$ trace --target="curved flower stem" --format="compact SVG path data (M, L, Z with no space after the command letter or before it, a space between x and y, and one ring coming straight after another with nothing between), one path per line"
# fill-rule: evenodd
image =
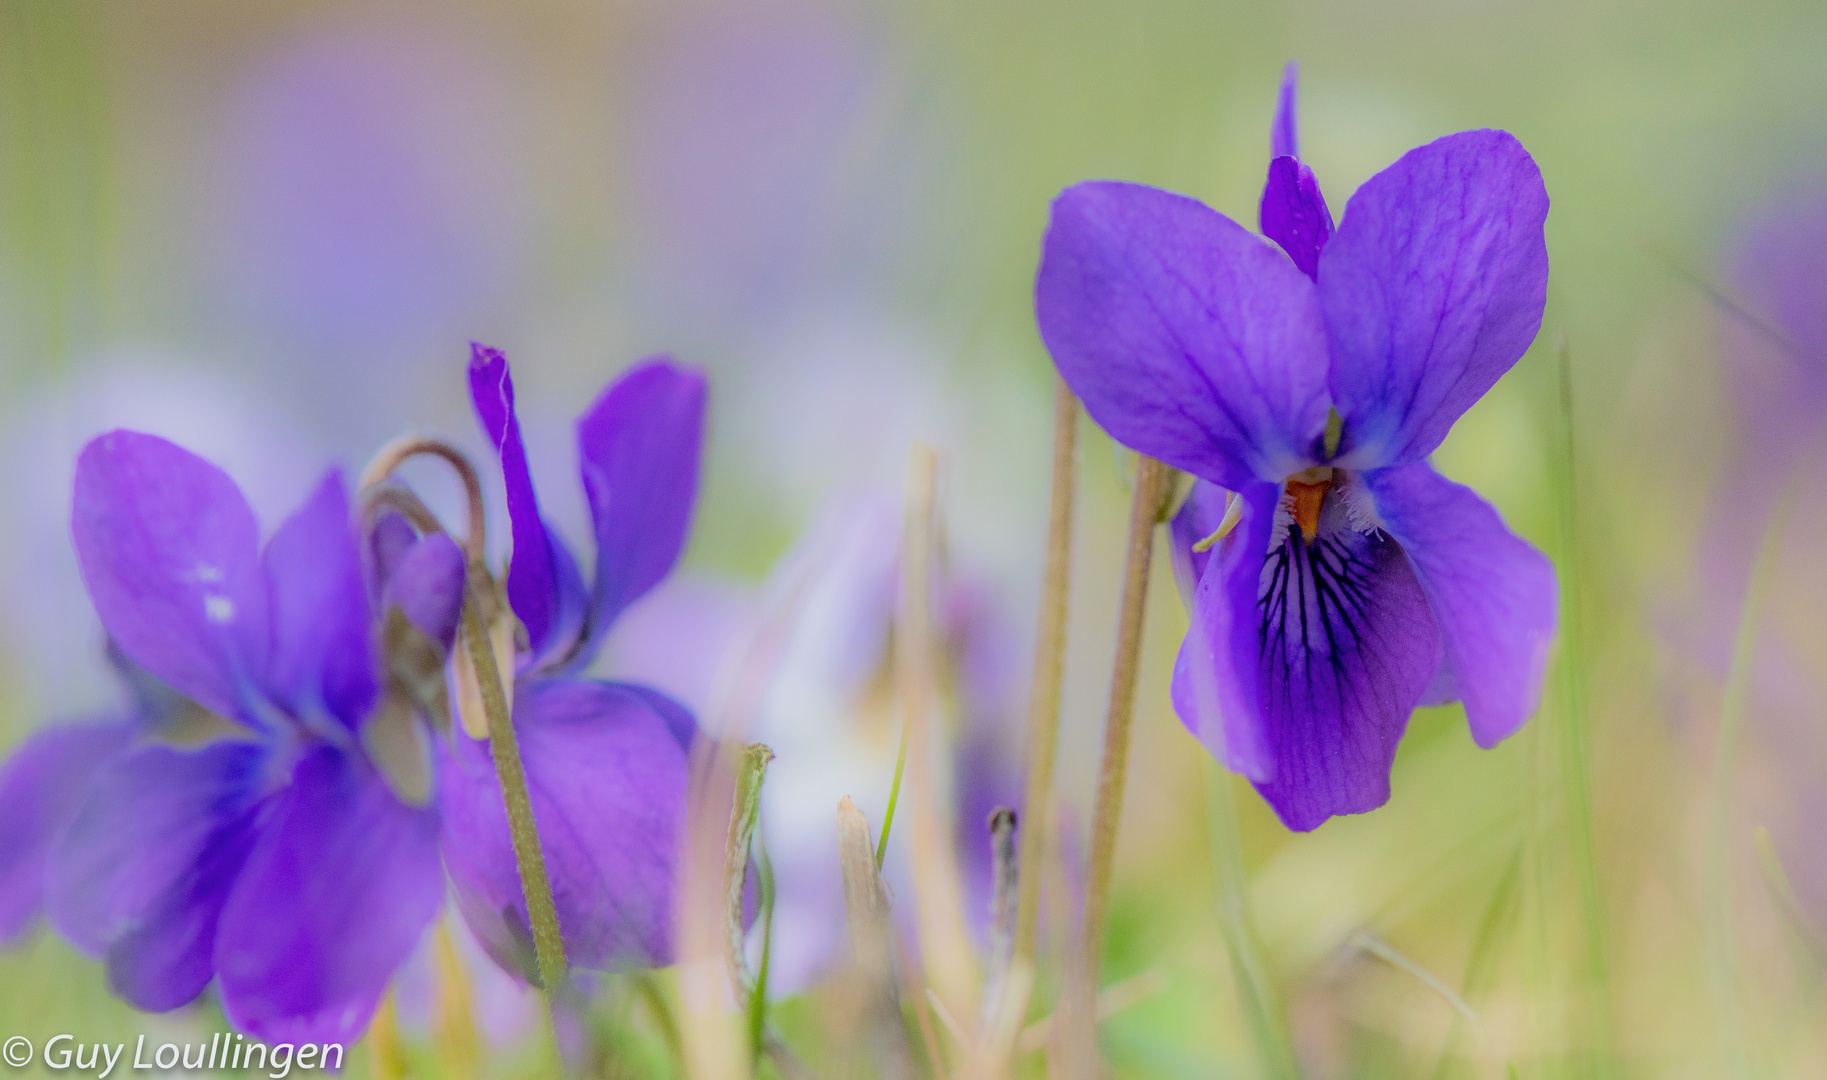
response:
M409 458L422 455L440 457L456 471L465 491L467 502L467 547L473 560L480 564L484 556L486 533L485 506L479 477L474 467L462 452L444 442L419 436L401 436L381 448L363 471L358 485L364 492L383 482Z
M485 507L479 476L465 455L443 442L409 435L384 446L364 471L360 482L364 492L381 483L408 458L419 455L437 456L452 466L462 480L467 499L466 582L460 634L477 678L491 753L503 799L532 932L540 978L545 992L549 1020L554 1018L555 1000L566 988L566 964L556 908L532 812L529 790L512 722L511 710L488 628L495 611L494 580L485 563Z
M1099 1074L1095 1037L1095 995L1106 934L1106 914L1118 822L1126 784L1126 772L1155 527L1167 502L1172 469L1156 460L1139 455L1133 493L1125 569L1105 733L1092 829L1080 937L1060 1002L1054 1065L1061 1075L1096 1078Z
M1035 954L1044 859L1057 746L1067 632L1072 535L1077 399L1062 378L1057 380L1048 541L1027 726L1026 781L1020 818L1026 840L1018 843L1017 896L1013 959L1031 962Z

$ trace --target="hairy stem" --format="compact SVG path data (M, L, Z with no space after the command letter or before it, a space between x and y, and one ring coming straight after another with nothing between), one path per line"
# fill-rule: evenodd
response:
M1099 1073L1095 1040L1095 997L1106 933L1106 916L1117 830L1124 795L1148 583L1152 559L1154 531L1166 503L1172 472L1166 465L1142 455L1137 462L1116 645L1086 879L1086 892L1077 952L1061 998L1055 1065L1064 1075L1095 1078Z
M1058 738L1068 620L1076 431L1078 402L1062 378L1057 382L1048 538L1027 725L1026 780L1021 816L1028 840L1018 845L1017 896L1013 958L1032 963L1036 949L1041 886Z
M566 985L566 963L554 900L533 816L528 786L501 678L481 613L482 590L475 582L487 574L479 554L471 554L462 628L466 646L478 677L487 723L491 753L503 796L514 852L528 911L539 971L549 1010Z

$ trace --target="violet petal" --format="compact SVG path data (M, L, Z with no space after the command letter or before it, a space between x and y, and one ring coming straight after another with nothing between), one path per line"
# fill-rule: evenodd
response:
M1062 376L1083 401L1090 415L1122 444L1234 490L1255 479L1280 480L1312 463L1328 417L1327 349L1315 285L1270 244L1195 200L1140 185L1094 181L1069 188L1054 201L1034 298L1041 334Z
M1258 688L1261 647L1255 615L1264 559L1281 490L1279 485L1255 482L1238 493L1243 500L1240 519L1231 533L1201 557L1203 567L1190 601L1190 626L1176 660L1169 692L1176 712L1188 730L1231 770L1260 783L1275 776L1273 752L1259 713ZM1200 509L1191 500L1177 517L1173 534L1177 552L1182 538L1212 518L1209 501Z
M1272 161L1260 205L1260 223L1263 234L1277 243L1293 260L1298 268L1311 279L1317 279L1320 255L1334 230L1331 215L1311 169L1294 157L1277 157Z
M1176 705L1200 724L1193 729L1209 744L1218 725L1228 763L1248 775L1248 752L1261 748L1273 766L1269 775L1251 777L1289 829L1307 832L1334 815L1364 812L1388 801L1390 766L1410 714L1441 662L1441 640L1431 612L1403 548L1386 535L1324 524L1311 545L1291 529L1264 562L1259 554L1270 536L1261 523L1279 493L1264 485L1247 494L1247 519L1220 560L1208 565L1195 613L1200 629L1189 636L1176 677ZM1254 736L1238 731L1237 714L1258 726Z
M663 357L643 361L618 378L577 422L577 436L583 483L593 518L598 546L590 623L591 640L579 658L585 663L624 607L648 592L669 573L684 550L695 501L704 428L707 388L703 372Z
M341 474L333 470L270 540L264 556L273 620L273 644L268 689L304 715L322 708L352 730L359 727L374 704L377 688L367 592L347 495Z
M664 717L655 712L644 695L615 684L553 679L532 681L516 699L514 721L568 958L574 966L599 969L669 963L672 951L673 882L686 793L686 755ZM460 736L439 761L438 782L446 864L463 914L480 941L505 969L526 978L532 976L529 923L499 787L486 745Z
M234 482L219 468L163 439L117 430L91 441L78 460L72 515L75 544L90 597L105 628L127 656L179 692L221 715L251 719L241 706L265 675L270 636L267 587L258 552L258 529L252 511Z
M498 452L504 478L513 546L506 586L510 604L526 628L535 655L543 651L552 627L557 600L554 567L546 527L541 517L515 409L514 389L506 357L498 351L473 342L469 374L472 402L486 434Z
M1365 476L1384 528L1402 544L1439 625L1455 693L1463 700L1474 740L1487 749L1516 731L1535 711L1558 616L1558 589L1554 568L1545 556L1509 531L1495 510L1470 489L1439 476L1426 462L1373 473Z
M131 1004L149 1011L165 1011L190 1002L212 979L218 914L253 842L265 748L246 742L216 742L192 751L153 743L111 760L96 775L87 797L53 852L48 903L52 925L78 949L105 957L110 986Z
M51 852L80 807L93 777L106 762L125 751L141 726L137 719L60 724L39 732L19 746L0 769L0 946L19 939L44 907Z
M1289 62L1284 69L1271 136L1271 157L1299 157L1298 138L1297 105L1298 63Z
M386 583L382 607L398 606L416 628L448 650L452 647L461 613L465 584L465 558L459 546L446 534L436 533L419 538L398 558L396 568Z
M408 808L395 797L379 774L360 756L321 745L295 765L290 783L272 798L256 842L223 906L214 951L225 1013L236 1026L267 1041L352 1042L362 1032L396 968L403 964L439 910L443 894L436 810Z
M1318 283L1333 352L1331 391L1344 422L1341 461L1355 469L1398 465L1420 460L1437 447L1455 420L1496 383L1534 341L1542 319L1549 263L1542 230L1549 206L1539 170L1519 142L1505 131L1481 130L1451 135L1411 151L1363 185L1349 201L1343 224L1321 255Z
M1169 525L1170 550L1174 559L1174 569L1183 599L1190 607L1212 553L1210 548L1204 551L1194 551L1193 547L1208 538L1221 524L1228 506L1229 493L1217 485L1197 479L1186 501Z

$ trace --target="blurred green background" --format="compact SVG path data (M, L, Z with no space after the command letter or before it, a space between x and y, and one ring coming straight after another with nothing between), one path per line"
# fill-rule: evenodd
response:
M1244 784L1235 791L1263 957L1309 1077L1827 1076L1827 1013L1819 962L1764 888L1745 829L1731 834L1732 943L1725 969L1707 948L1710 749L1724 673L1684 660L1666 629L1686 616L1695 542L1732 440L1710 283L1738 226L1769 198L1827 176L1827 7L1816 0L1200 3L469 3L0 0L0 693L0 745L113 700L61 516L75 449L107 425L147 426L214 456L245 484L269 526L328 459L356 468L380 441L408 428L473 440L461 372L471 338L505 349L565 528L583 521L567 456L568 421L616 370L659 350L708 366L714 382L708 469L687 568L720 579L755 583L831 495L858 485L898 489L913 439L942 447L948 534L995 578L1018 627L1030 626L1044 540L1052 374L1034 327L1029 293L1049 200L1064 185L1095 176L1141 181L1192 194L1253 227L1282 64L1302 65L1302 149L1333 204L1410 147L1466 127L1505 127L1535 155L1552 198L1548 313L1539 343L1457 427L1435 459L1560 562L1576 595L1540 716L1494 752L1475 748L1456 706L1419 713L1402 748L1387 808L1292 837ZM1112 1068L1134 1078L1263 1076L1230 974L1208 822L1209 759L1172 716L1166 682L1186 617L1164 572L1151 597L1139 722L1118 862L1108 979L1159 970L1163 988L1106 1025ZM1105 693L1127 501L1122 460L1086 428L1060 785L1088 816ZM213 1027L206 1013L144 1018L109 1000L99 968L43 935L0 956L0 1035L71 1030L94 1040ZM1555 341L1565 336L1573 405L1565 412Z

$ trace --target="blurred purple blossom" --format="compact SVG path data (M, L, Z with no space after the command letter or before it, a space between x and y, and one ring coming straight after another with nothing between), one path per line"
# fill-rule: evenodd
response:
M87 597L70 536L71 497L77 453L95 436L120 427L180 440L208 459L235 462L249 501L260 518L274 521L295 503L317 478L321 453L291 415L241 381L209 368L149 354L110 356L74 369L68 376L21 397L7 411L0 440L0 498L14 510L8 527L0 532L0 650L18 662L13 671L30 715L90 714L113 707L115 689L101 660L103 636Z
M1728 298L1718 311L1721 350L1737 431L1697 542L1699 595L1687 623L1674 631L1682 651L1696 654L1723 683L1757 552L1787 498L1787 522L1775 548L1770 588L1761 596L1746 715L1749 725L1740 814L1768 828L1786 872L1817 933L1827 932L1827 858L1822 858L1818 839L1827 824L1827 799L1820 779L1827 774L1827 735L1819 724L1820 702L1827 691L1821 660L1827 625L1818 598L1827 594L1827 561L1822 560L1820 538L1827 529L1827 491L1821 466L1827 455L1827 196L1816 191L1792 193L1768 201L1742 224L1726 256Z
M909 139L875 139L888 70L886 48L866 23L803 4L761 4L683 15L670 22L640 65L628 98L637 104L631 123L631 186L647 236L641 259L642 274L655 282L653 302L693 322L772 318L833 292L853 294L868 277L867 270L898 233L897 198L918 189L917 161L909 160Z
M271 365L272 378L304 390L322 407L326 420L343 423L405 388L407 378L423 370L401 360L426 355L432 345L479 329L476 319L493 319L520 281L529 215L518 175L506 87L487 49L454 31L357 18L286 39L253 59L230 89L204 179L210 203L200 216L218 273L219 288L231 311L251 321L265 350L282 349L285 363ZM353 401L341 391L343 375L360 372L372 390Z
M96 611L120 652L160 684L240 734L185 746L147 739L102 764L52 854L48 904L53 923L75 946L105 958L111 987L138 1008L160 1011L186 1004L214 980L231 1023L263 1039L345 1041L361 1032L397 966L409 955L443 896L435 811L401 803L367 755L361 741L380 691L370 632L374 619L343 480L331 472L261 550L255 516L238 487L218 468L163 439L118 430L92 441L77 465L73 518L77 550Z

